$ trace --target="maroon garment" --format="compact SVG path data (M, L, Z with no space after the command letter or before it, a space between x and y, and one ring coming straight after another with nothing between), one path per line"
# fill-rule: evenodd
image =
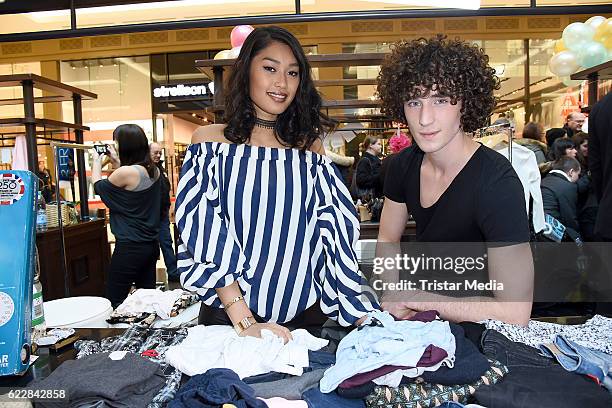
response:
M368 372L358 374L342 382L339 386L341 388L351 388L361 385L387 374L397 370L407 369L413 367L386 365ZM417 364L417 367L431 367L443 361L448 355L445 350L430 344L424 352ZM433 310L418 312L413 316L404 320L413 321L417 321L427 323L436 320L439 315L437 311Z
M339 386L341 388L350 388L361 385L387 374L397 370L407 369L412 367L388 365L386 365L368 372L358 374L342 382ZM417 364L417 367L431 367L443 361L448 355L445 350L435 346L429 345L424 352Z

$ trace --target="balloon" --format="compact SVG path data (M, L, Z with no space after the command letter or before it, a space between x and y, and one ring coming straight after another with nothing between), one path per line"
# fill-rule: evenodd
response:
M238 25L233 28L231 32L230 37L231 44L233 48L241 46L244 42L246 38L254 29L251 25Z
M568 76L564 76L560 78L559 78L564 85L568 87L575 87L579 86L582 82L581 80L573 80Z
M576 56L573 52L569 51L563 51L556 54L550 59L549 65L550 71L554 74L558 76L567 76L575 72L579 67L579 65Z
M601 43L593 41L585 45L577 54L577 58L578 62L581 66L585 68L589 68L606 62L608 54L607 50Z
M595 29L589 25L582 23L575 22L569 25L564 29L562 36L563 41L568 50L577 52L588 42L592 41L595 33Z
M559 52L567 50L564 43L562 39L560 39L555 41L554 49L554 53L559 53Z
M608 18L605 22L598 26L598 27L593 38L594 40L603 44L608 50L612 50L612 18Z
M229 52L229 58L233 59L238 57L240 53L241 47L242 46L236 46L238 47L233 47Z
M596 30L600 25L606 21L606 18L602 16L593 16L586 21L585 24L589 25Z
M219 51L214 57L215 60L220 59L229 59L231 58L229 55L231 51L232 50L221 50L223 51Z

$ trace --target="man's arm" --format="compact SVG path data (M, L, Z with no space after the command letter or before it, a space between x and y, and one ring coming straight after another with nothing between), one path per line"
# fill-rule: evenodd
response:
M402 304L406 314L411 311L437 310L444 319L457 322L466 321L479 321L487 319L494 319L513 324L524 326L528 324L532 306L534 266L529 242L515 245L488 249L488 258L489 278L503 284L503 291L495 292L495 297L491 298L479 297L455 298L423 292L419 292L409 301Z

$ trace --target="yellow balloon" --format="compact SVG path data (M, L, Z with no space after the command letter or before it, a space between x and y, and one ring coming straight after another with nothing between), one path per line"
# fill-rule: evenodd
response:
M231 50L221 50L223 51L219 51L214 57L215 60L220 59L228 59L232 58L229 55L229 54Z
M597 29L593 38L595 42L596 41L602 43L608 50L612 49L612 18L608 18L607 20L600 25Z
M560 39L555 41L554 49L554 53L558 53L567 49L564 44L563 39Z

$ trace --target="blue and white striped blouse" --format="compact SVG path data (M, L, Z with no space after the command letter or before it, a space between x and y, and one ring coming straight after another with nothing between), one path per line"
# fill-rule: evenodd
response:
M322 312L346 327L368 312L379 308L375 296L358 268L354 249L359 236L359 225L349 193L327 157L308 151L211 142L190 145L187 150L178 187L176 206L176 217L181 241L178 252L178 268L184 288L197 293L205 304L215 307L223 307L214 288L226 287L237 280L250 310L269 322L288 322L319 300Z

